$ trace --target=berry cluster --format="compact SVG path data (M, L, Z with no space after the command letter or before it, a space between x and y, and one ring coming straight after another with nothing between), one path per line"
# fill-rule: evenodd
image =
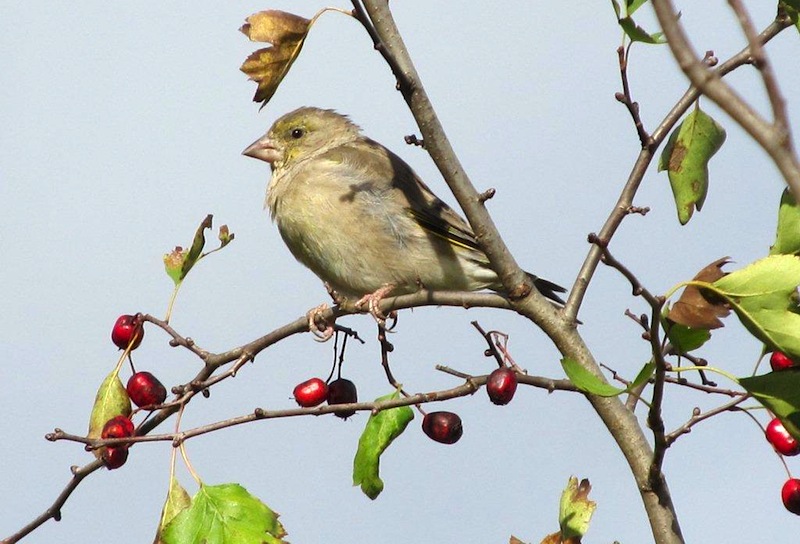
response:
M297 385L293 391L294 397L299 406L308 408L317 406L326 401L330 405L357 403L357 389L353 381L343 378L339 378L328 383L319 378L312 378ZM345 420L355 414L355 410L338 410L333 414Z
M341 377L328 383L317 377L299 383L293 390L293 396L298 405L305 408L314 407L326 402L330 405L357 403L357 389L352 381ZM437 411L424 414L422 430L431 439L442 444L454 444L460 439L463 433L462 419L456 414L448 411ZM486 389L491 402L497 405L507 405L514 397L518 382L515 372L507 367L501 367L492 372L487 379ZM333 411L336 416L346 419L355 414L355 409Z
M164 385L149 371L134 372L128 381L125 389L129 399L141 409L152 410L160 406L166 401L167 391ZM131 351L139 347L144 337L144 329L140 316L127 314L119 317L114 324L111 335L112 342L121 350ZM135 427L131 418L126 415L117 415L108 420L103 427L100 438L105 439L129 438L135 436ZM101 457L108 469L117 469L126 463L128 455L129 444L105 446L101 451Z
M784 456L795 456L800 454L800 442L787 430L782 422L777 417L772 419L766 427L765 436L776 452ZM800 479L790 477L784 484L781 491L781 496L784 506L790 512L800 516ZM795 362L784 353L776 351L771 354L770 365L773 371L778 372L787 371L797 368Z

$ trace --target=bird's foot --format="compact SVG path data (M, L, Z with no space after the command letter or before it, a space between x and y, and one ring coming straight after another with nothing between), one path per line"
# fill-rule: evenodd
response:
M324 286L335 305L340 305L347 299L344 297L331 286L328 282L324 282Z
M365 305L370 313L379 325L384 326L387 318L387 316L382 313L379 307L380 302L394 289L394 286L390 284L385 284L374 292L369 294L365 295L355 303L355 308L362 311Z
M322 314L328 310L329 306L324 303L310 310L306 314L308 321L309 332L311 332L315 340L320 342L324 342L330 339L334 333L334 327L333 323L329 323Z

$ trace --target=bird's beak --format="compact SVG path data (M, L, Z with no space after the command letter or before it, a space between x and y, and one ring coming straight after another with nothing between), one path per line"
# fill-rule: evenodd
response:
M281 158L281 154L274 144L272 140L265 135L248 146L242 153L243 155L254 158L259 159L272 164Z

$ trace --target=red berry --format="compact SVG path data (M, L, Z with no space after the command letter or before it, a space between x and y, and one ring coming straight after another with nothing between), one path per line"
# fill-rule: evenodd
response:
M351 380L340 378L331 382L328 386L327 401L329 405L344 404L353 403L357 402L357 391L355 385ZM355 414L355 410L340 410L334 412L335 416L345 419Z
M487 392L492 403L499 405L503 405L507 404L513 399L518 383L515 372L506 366L495 370L490 374L486 386Z
M794 362L785 354L779 351L772 352L770 359L770 364L773 371L779 371L788 369L794 367Z
M140 407L160 405L166 400L167 392L163 384L152 374L143 370L132 375L127 384L126 389L129 396L134 403Z
M422 423L423 432L430 438L435 441L445 444L452 444L458 441L461 437L463 433L462 421L456 413L444 411L426 413Z
M135 315L122 315L117 320L112 330L111 337L113 343L120 349L126 349L133 339L131 350L135 349L140 345L144 335L144 329L140 320Z
M786 456L794 456L800 454L800 444L786 429L778 418L774 418L767 426L765 434L767 439L778 452Z
M134 435L134 425L130 418L122 415L119 415L107 421L102 429L101 436L102 439L113 438L126 438Z
M800 515L800 479L793 478L787 480L784 484L781 491L781 495L784 506L788 511L797 515Z
M107 468L110 470L116 469L125 464L128 456L128 446L114 446L116 447L109 446L104 449L102 453L102 458Z
M322 379L314 377L299 384L293 389L293 394L296 401L301 407L313 407L318 405L325 401L328 397L328 385Z

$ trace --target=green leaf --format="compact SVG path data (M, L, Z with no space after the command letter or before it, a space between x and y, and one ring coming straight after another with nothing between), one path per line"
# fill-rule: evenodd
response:
M239 484L231 483L212 486L203 484L192 499L189 507L182 510L163 528L162 537L164 544L281 544L286 533L278 520L278 515Z
M678 323L670 322L665 322L663 327L668 338L673 347L674 354L679 355L683 355L697 349L707 342L711 338L710 330L693 328Z
M400 435L414 418L413 410L408 405L379 411L368 419L365 429L360 438L353 465L353 485L360 485L362 490L369 498L374 500L382 492L384 485L379 476L379 470L380 456L396 437ZM377 402L398 398L399 390L388 395L376 399Z
M204 255L202 254L205 244L205 236L204 231L212 227L213 215L208 214L198 227L195 234L192 245L187 251L178 245L170 254L165 254L163 258L167 274L171 277L176 285L183 281L191 269ZM222 238L222 229L220 232L221 248L228 244ZM232 240L232 234L228 237ZM227 226L225 229L227 234Z
M626 0L625 6L626 6L625 15L623 16L620 4L615 0L611 0L614 11L619 24L625 33L632 41L653 44L660 44L667 43L661 32L653 33L649 33L635 23L631 17L632 14L648 0Z
M648 0L626 0L627 12L629 16L634 14L634 12L638 10L641 6L645 4Z
M176 246L173 251L167 254L164 254L163 260L166 272L176 285L180 284L183 279L183 265L187 251L180 246Z
M170 483L168 494L164 505L162 509L161 517L155 540L155 544L163 544L162 533L167 524L181 512L191 506L191 498L186 490L180 484L176 478L172 477Z
M613 397L631 391L647 381L653 373L655 369L655 363L651 362L645 364L636 377L626 388L620 388L613 386L606 382L604 378L596 376L584 368L576 361L570 358L566 357L560 360L567 376L574 385L581 391L603 397Z
M771 411L779 418L786 428L796 439L800 440L800 371L791 369L758 376L739 378L740 385L762 404Z
M783 191L780 202L778 214L778 222L775 242L770 249L770 255L781 254L796 254L800 253L800 208L788 188Z
M193 241L192 245L185 257L182 267L182 279L185 278L189 271L198 261L202 256L202 252L205 245L205 240L204 231L212 227L213 216L210 213L201 223L197 229Z
M616 0L611 0L613 9L614 9L616 17L619 20L621 17L621 8L619 4Z
M562 493L559 510L559 521L561 532L561 541L567 542L574 538L578 542L588 531L590 522L597 504L587 498L592 488L588 479L582 479L579 484L577 477L571 476L566 487Z
M119 368L115 368L112 372L108 374L99 387L91 413L88 434L88 438L100 438L105 423L112 418L121 415L128 417L132 411L130 399L124 386L118 376ZM93 450L98 458L102 453L102 449Z
M740 270L731 273L709 285L710 289L729 303L743 325L757 338L766 344L768 351L777 350L784 352L791 358L800 358L800 317L797 304L797 288L800 283L800 257L792 255L773 255L755 262Z
M708 187L708 162L724 143L726 136L725 130L697 106L679 126L674 129L661 155L658 167L659 171L667 170L680 222L683 226L690 220L695 208L700 211L707 195Z
M649 33L640 26L635 23L631 17L619 18L618 22L627 36L634 42L638 42L650 44L661 44L666 43L666 40L661 32Z
M800 0L780 0L779 3L779 8L782 8L790 18L793 23L800 32Z

